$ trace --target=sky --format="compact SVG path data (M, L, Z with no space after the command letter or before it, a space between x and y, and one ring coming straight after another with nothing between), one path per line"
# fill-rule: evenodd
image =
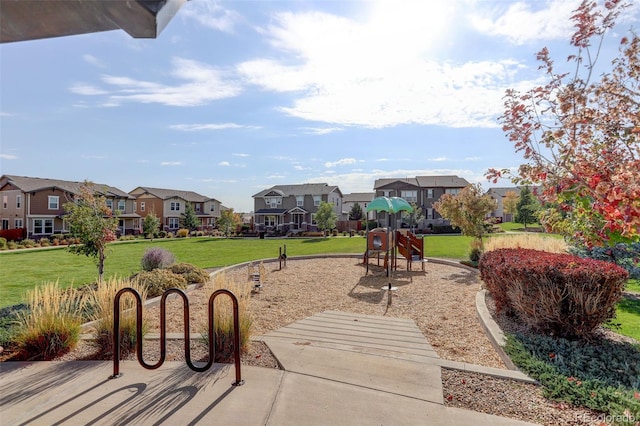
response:
M573 0L303 1L234 1L189 0L156 39L134 39L121 30L0 45L0 174L7 174L109 184L127 192L139 186L195 191L239 212L253 211L253 195L275 185L325 183L338 186L343 194L373 191L375 179L454 174L489 188L485 174L490 167L515 169L524 161L504 135L499 121L506 89L526 90L544 82L534 55L546 45L561 70L568 55L575 53L568 43L572 30L571 15L579 3ZM637 2L627 10L604 42L599 63L607 65L617 54L618 40L640 21L640 8ZM506 179L494 185L512 186Z

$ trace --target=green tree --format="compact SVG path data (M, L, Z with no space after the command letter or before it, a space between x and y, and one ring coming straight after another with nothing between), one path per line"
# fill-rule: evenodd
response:
M362 209L359 203L355 203L352 207L349 213L349 220L353 220L355 221L360 220L364 218L364 214Z
M527 224L532 224L538 221L536 214L541 207L533 195L529 187L525 185L521 190L519 198L516 207L516 215L515 222L522 223L526 231Z
M185 206L185 211L186 212L182 213L181 224L182 227L189 230L189 231L193 231L197 230L199 225L199 221L192 204L186 201Z
M444 218L450 221L451 225L455 227L459 227L464 235L475 237L478 241L479 245L482 246L482 238L486 232L484 224L486 216L496 208L496 202L490 195L485 194L480 184L471 184L460 191L457 195L447 194L442 195L438 201L433 204L433 208Z
M329 231L335 228L337 220L337 216L333 208L332 204L325 202L321 202L315 215L315 219L318 229L322 231Z
M115 240L118 222L111 209L107 206L106 199L103 195L99 195L91 182L85 181L81 186L74 202L65 203L63 207L66 213L65 218L68 224L72 236L79 239L81 243L69 247L70 252L95 258L98 270L98 281L102 283L104 272L104 264L108 243Z
M230 237L234 233L238 227L242 225L242 221L241 217L239 213L235 213L233 209L222 210L220 218L217 221L218 228L226 237Z
M153 238L157 233L159 229L160 223L160 219L152 212L148 213L143 220L143 234L147 237Z

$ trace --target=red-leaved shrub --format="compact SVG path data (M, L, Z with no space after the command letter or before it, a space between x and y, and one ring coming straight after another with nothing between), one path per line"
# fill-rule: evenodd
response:
M536 330L566 337L584 336L590 334L599 326L615 316L615 306L622 296L622 291L629 274L622 268L612 263L582 258L567 254L558 254L528 249L500 249L484 253L479 262L481 277L496 303L496 308L509 314L514 314L529 327Z

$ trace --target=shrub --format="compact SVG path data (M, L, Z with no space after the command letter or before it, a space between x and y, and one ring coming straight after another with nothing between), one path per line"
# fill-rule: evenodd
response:
M178 263L172 265L167 269L174 273L183 277L189 284L200 283L204 283L209 281L210 277L209 273L205 270L188 263Z
M482 254L483 250L483 245L482 241L477 239L473 239L470 244L469 260L472 262L478 262Z
M20 315L20 328L16 336L16 342L20 351L20 358L31 360L51 360L70 351L78 342L83 319L81 313L83 309L85 300L80 294L72 290L61 289L58 282L49 282L35 288L27 293L29 311Z
M175 262L175 258L173 254L167 250L157 247L155 247L146 249L141 261L141 266L144 271L151 271L155 269L159 269L168 267Z
M527 249L501 249L484 253L479 262L481 277L494 299L497 309L518 316L524 324L535 330L551 333L560 336L573 337L587 335L591 333L599 326L615 316L615 306L622 296L622 291L628 275L624 269L610 263L588 259L584 259L568 254L557 254Z
M186 279L179 275L175 274L169 270L165 269L155 269L151 271L144 271L131 278L136 281L143 287L146 289L148 297L154 297L161 296L166 289L175 288L184 289L187 287L187 283Z
M88 303L91 313L88 319L96 321L93 325L96 343L101 354L106 357L113 357L114 318L113 314L115 295L122 289L128 287L132 288L140 294L143 302L147 296L145 288L137 283L122 279L112 278L95 286L88 287ZM135 298L130 294L124 294L120 300L120 330L121 360L129 354L135 352L137 339L136 332L136 305ZM149 328L147 318L143 316L142 332L144 337Z
M622 267L628 271L631 278L640 279L640 242L635 242L629 244L619 243L612 247L601 247L583 248L571 247L570 252L579 256L604 261L612 262Z
M527 334L517 334L507 336L506 351L519 368L541 383L544 395L548 398L590 408L621 419L640 419L640 401L637 396L637 390L640 385L640 349L630 344L600 340L594 342L574 341L546 336Z
M176 237L179 238L185 238L189 236L190 235L190 231L187 229L179 229L176 233Z
M233 363L234 343L233 305L229 297L223 294L217 297L214 304L214 361L220 363ZM231 280L225 275L221 273L216 275L213 280L209 281L205 288L209 298L217 289L226 289L232 292L238 300L238 306L240 326L240 349L243 354L247 351L251 335L252 319L247 310L251 295L252 282L236 282ZM199 325L202 331L203 338L208 345L208 323Z
M51 244L50 240L47 238L41 238L38 242L41 247L49 247Z
M19 247L26 248L31 248L36 247L36 242L32 239L24 239L19 243Z
M0 250L8 249L7 248L7 239L3 237L0 237Z
M7 248L11 250L17 249L18 248L18 244L14 241L8 241L7 244Z
M167 236L167 232L163 230L164 231L159 231L158 233L158 237L161 238L166 238Z

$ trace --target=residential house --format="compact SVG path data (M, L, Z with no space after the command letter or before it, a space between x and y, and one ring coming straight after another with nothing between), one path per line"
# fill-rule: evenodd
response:
M150 213L155 214L160 220L162 230L172 232L177 231L180 227L181 220L186 210L187 204L191 204L199 221L199 225L198 229L206 231L212 230L216 225L216 220L220 217L221 211L221 202L215 199L207 197L192 191L145 187L137 187L128 193L136 199L137 210L136 211L141 217L145 217Z
M487 194L496 201L496 209L488 216L497 218L504 222L512 222L515 218L515 212L511 213L504 212L504 200L508 192L515 192L519 197L522 187L493 187L488 190ZM531 187L531 191L534 196L538 196L541 190L539 186Z
M363 217L367 217L369 219L375 219L375 212L366 212L366 208L371 201L375 198L375 193L371 192L365 193L356 193L344 194L343 201L343 216L348 220L351 210L355 204L359 204L363 212Z
M73 202L84 182L80 182L9 175L3 175L0 179L0 191L2 202L0 206L0 216L3 230L24 229L22 237L33 238L37 239L55 234L67 233L69 229L64 217L64 203ZM104 196L108 205L112 209L119 219L118 228L118 234L134 234L140 231L140 216L134 212L134 198L122 190L108 185L94 183L95 193Z
M424 220L418 225L419 227L433 225L445 224L447 222L434 210L433 205L443 194L451 194L455 195L461 190L470 184L466 179L453 175L446 175L442 176L420 176L409 178L391 178L377 179L374 184L375 197L383 196L392 197L399 197L404 199L410 203L414 203L423 210ZM387 216L383 213L378 215L379 220L383 222L387 220ZM399 227L402 221L402 217L398 217L395 225Z
M343 196L338 186L332 186L325 183L286 185L277 185L253 195L254 201L254 226L256 230L263 232L279 232L283 233L316 230L315 215L321 202L327 202L333 205L338 219L342 219L343 205Z

